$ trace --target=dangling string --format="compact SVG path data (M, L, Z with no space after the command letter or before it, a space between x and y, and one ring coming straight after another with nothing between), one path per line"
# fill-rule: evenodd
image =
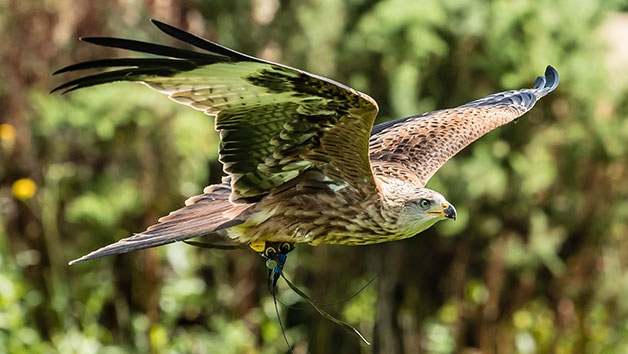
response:
M268 276L268 283L269 289L273 298L274 306L276 314L284 340L289 349L290 353L294 354L292 347L289 342L287 338L285 329L282 322L279 312L277 304L276 291L275 293L276 287L276 279L273 279L274 270L269 269Z
M267 259L266 265L269 269L268 276L268 286L272 296L277 317L279 322L283 337L291 353L294 354L291 346L286 336L285 330L278 311L276 292L276 285L279 277L283 278L290 288L298 295L304 299L323 317L337 324L353 334L366 344L370 346L370 344L358 330L348 323L333 316L325 311L308 296L285 277L282 271L287 258L286 253L290 252L294 248L293 244L283 242L283 246L287 245L289 247L283 251L277 252L272 243L266 242L263 247L263 252L257 252ZM224 245L200 242L192 241L183 241L183 242L197 247L230 250L247 248L247 245ZM340 304L348 301L356 296L375 280L378 275L376 275L355 294L344 300L334 303L323 305L328 306ZM277 249L281 250L283 248L279 247Z
M325 318L337 324L350 332L355 335L366 344L370 346L370 344L358 330L354 327L348 323L342 320L336 318L322 309L306 294L303 292L292 283L280 272L280 275L285 281L292 290L300 296L310 303L311 306Z
M319 305L317 305L321 308L339 305L350 301L356 297L362 292L369 286L373 283L373 282L381 273L375 275L367 282L356 292L350 296L342 300L335 302ZM304 309L308 306L301 306L289 305L285 303L278 298L277 301L284 306L291 309Z

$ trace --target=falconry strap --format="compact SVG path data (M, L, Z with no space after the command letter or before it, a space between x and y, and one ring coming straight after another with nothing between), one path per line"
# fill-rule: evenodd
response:
M266 264L267 268L274 274L273 287L275 286L287 258L287 254L293 250L294 250L294 243L286 242L274 242L256 241L249 244L250 248L259 253L263 257L267 259Z
M275 307L284 338L288 344L288 342L285 336L285 332L277 310L276 295L275 291L277 282L280 277L283 278L286 283L294 292L305 300L321 315L325 318L339 325L350 332L355 335L366 344L371 345L358 330L348 323L333 316L324 310L318 305L306 294L298 288L291 282L287 279L283 273L283 268L287 258L287 254L294 249L294 243L288 242L273 242L257 241L249 244L251 248L267 259L266 264L268 271L268 286L274 301Z

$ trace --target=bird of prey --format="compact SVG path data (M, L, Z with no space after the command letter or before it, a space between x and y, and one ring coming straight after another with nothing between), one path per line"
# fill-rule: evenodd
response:
M207 186L202 194L188 199L183 207L161 218L145 231L94 251L70 263L157 246L200 236L264 251L265 244L280 244L284 253L292 249L294 243L363 245L403 239L414 236L441 220L456 218L456 209L442 194L424 187L432 175L448 160L466 146L488 132L517 118L532 108L536 101L556 88L559 80L557 71L549 65L544 75L537 78L532 88L497 93L457 107L404 118L373 126L378 109L376 102L367 95L330 79L284 65L248 56L153 19L154 24L164 33L199 49L190 50L126 39L98 37L80 38L88 43L152 54L160 57L102 59L75 64L59 70L55 74L86 69L117 68L75 79L55 88L64 92L117 81L138 82L167 95L170 99L215 117L215 127L220 137L219 157L226 175L221 184Z

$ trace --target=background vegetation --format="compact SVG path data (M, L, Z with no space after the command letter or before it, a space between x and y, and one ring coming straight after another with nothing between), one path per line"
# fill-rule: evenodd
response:
M610 73L599 27L623 5L615 1L576 0L499 0L488 2L421 0L282 1L276 0L34 1L0 0L0 353L286 353L267 288L263 260L253 252L203 250L180 244L67 266L69 260L145 228L220 177L222 169L216 160L217 139L211 118L179 106L144 87L131 84L108 85L61 96L46 93L63 79L49 76L52 71L77 61L122 54L79 42L76 37L114 35L174 44L147 21L152 16L233 48L331 77L372 95L380 104L379 122L439 108L455 106L496 91L530 86L549 63L561 74L561 86L516 123L487 135L446 165L429 183L458 207L459 221L442 223L414 239L366 247L300 246L289 258L286 274L322 304L348 297L377 273L377 281L353 300L326 309L356 325L374 344L370 348L303 305L286 286L280 285L279 298L299 309L280 308L295 353L536 353L617 353L628 348L628 103L624 67Z

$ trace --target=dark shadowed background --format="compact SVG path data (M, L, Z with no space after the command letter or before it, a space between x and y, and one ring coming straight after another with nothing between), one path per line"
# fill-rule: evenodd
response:
M321 318L280 281L279 299L300 309L279 308L295 353L616 353L628 347L628 47L628 16L617 11L628 8L625 2L588 0L504 0L485 2L463 0L311 1L247 0L203 1L199 0L37 1L0 0L0 353L286 353L269 292L262 258L250 251L205 250L179 244L67 266L68 261L147 227L222 176L212 118L174 103L141 85L113 84L59 96L46 93L66 78L50 77L52 71L78 61L125 54L79 42L78 36L122 36L174 45L147 20L156 18L244 52L327 76L371 95L381 107L378 122L461 104L494 92L531 86L549 63L561 73L561 85L520 120L483 137L442 168L427 186L442 192L458 208L458 222L444 222L413 239L366 247L301 245L289 256L286 275L321 304L348 298L377 273L377 280L353 300L325 309L355 325L375 344L368 348L339 327Z

